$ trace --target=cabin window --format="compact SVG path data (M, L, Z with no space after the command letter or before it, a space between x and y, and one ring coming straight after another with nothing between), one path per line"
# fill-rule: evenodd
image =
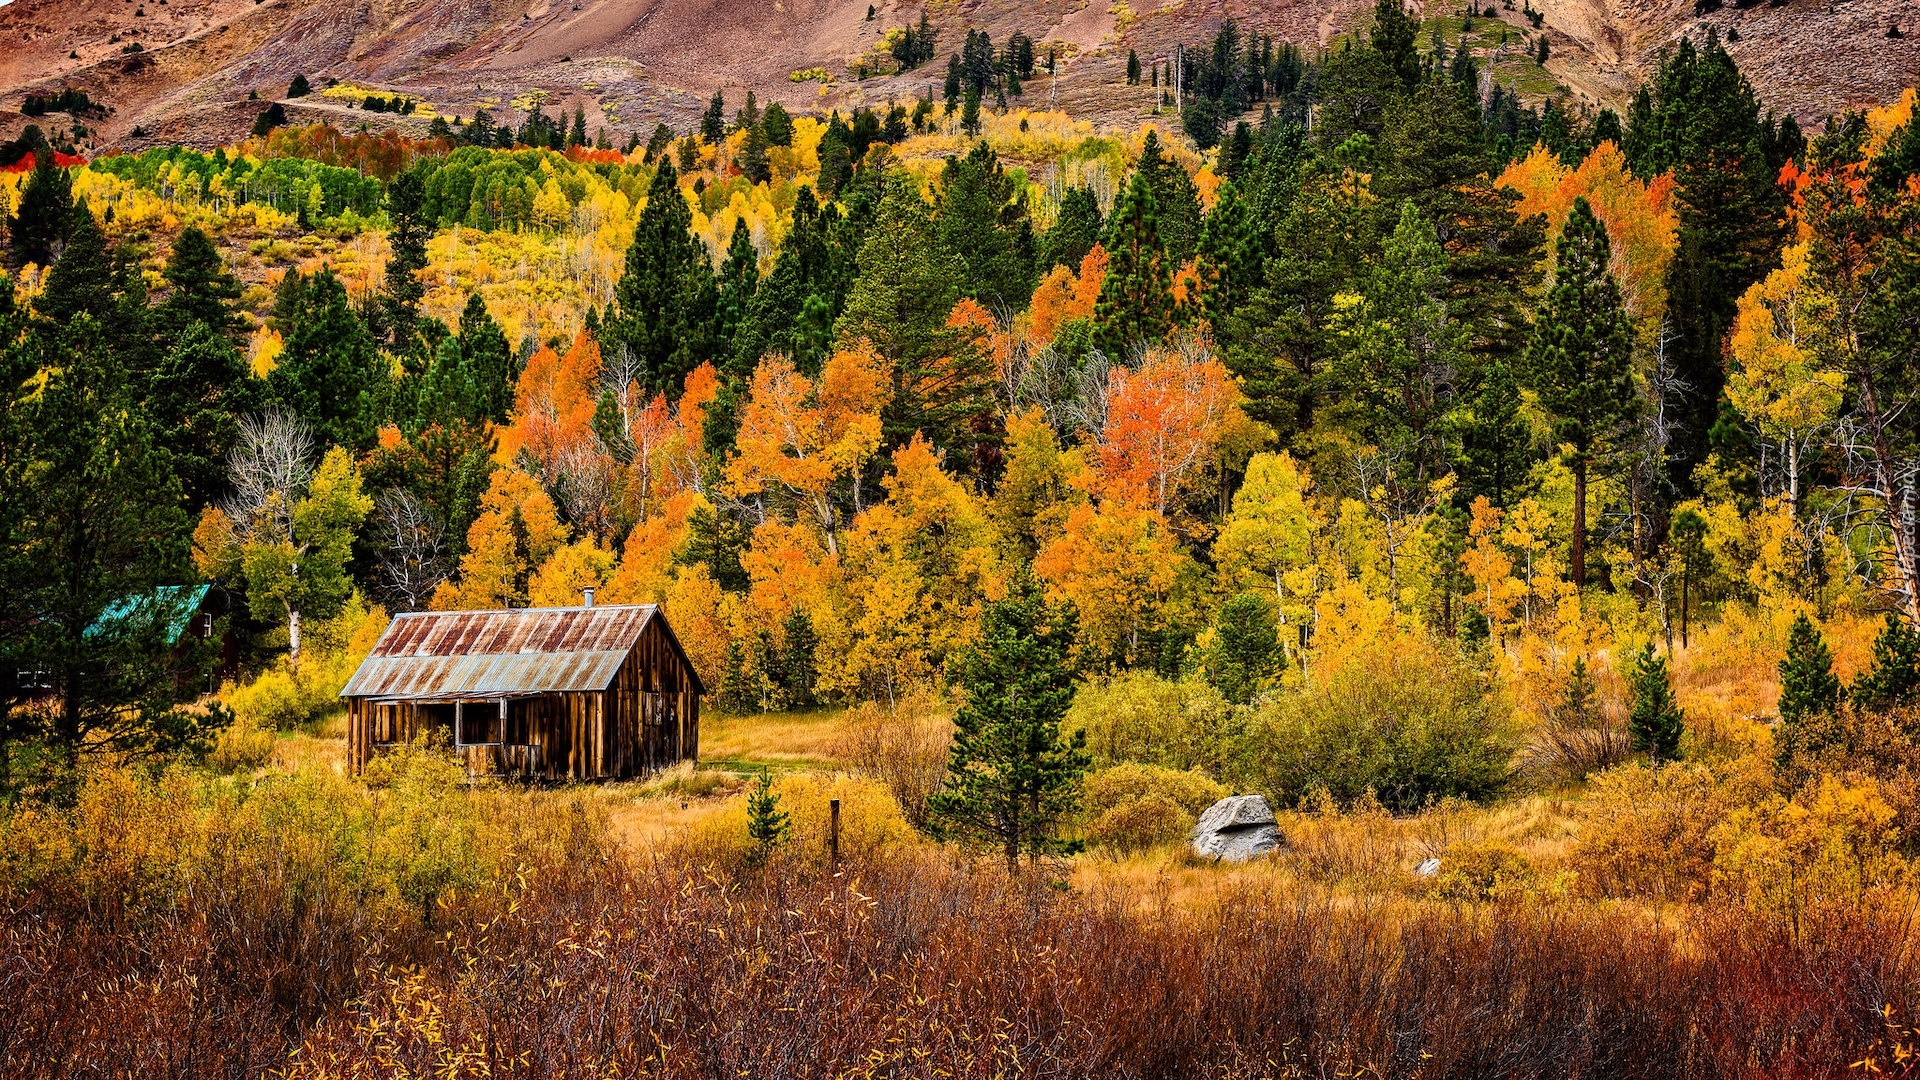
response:
M507 705L505 700L469 701L458 703L455 728L455 741L457 745L473 745L496 744L503 742Z

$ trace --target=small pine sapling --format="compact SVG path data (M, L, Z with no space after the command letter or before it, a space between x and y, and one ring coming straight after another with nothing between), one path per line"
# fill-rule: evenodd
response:
M748 854L749 864L755 867L765 866L775 849L784 843L790 831L790 815L778 808L779 796L773 791L769 771L763 768L755 788L748 796L748 836L753 845Z
M1884 628L1873 643L1869 669L1856 677L1849 690L1849 696L1857 709L1877 711L1920 704L1920 632L1908 627L1898 614L1888 614Z
M1810 619L1803 613L1796 618L1790 629L1785 658L1779 663L1780 695L1778 711L1783 724L1793 725L1809 715L1831 713L1839 705L1842 695L1841 684L1832 669L1832 658L1829 649Z
M1666 660L1657 654L1652 643L1648 642L1633 662L1628 679L1633 704L1628 721L1633 751L1647 753L1654 764L1677 757L1683 728L1683 716L1674 698Z

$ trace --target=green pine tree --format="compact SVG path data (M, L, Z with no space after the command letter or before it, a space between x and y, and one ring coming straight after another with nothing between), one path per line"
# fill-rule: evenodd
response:
M64 325L82 314L90 315L103 324L109 324L116 312L115 294L116 276L114 252L85 202L81 201L70 207L62 235L67 239L45 277L45 287L33 306L40 316Z
M1264 261L1262 273L1238 310L1227 312L1214 326L1228 365L1242 381L1249 415L1274 428L1284 448L1312 431L1320 419L1321 405L1332 389L1333 360L1339 355L1338 317L1342 294L1361 271L1363 253L1374 243L1374 216L1345 191L1336 168L1303 167L1297 193L1290 197L1271 230L1276 248Z
M702 115L700 130L700 135L711 145L718 147L726 135L726 125L724 97L721 90L716 89L708 107Z
M1794 725L1809 715L1831 713L1843 699L1841 683L1833 671L1831 653L1822 636L1807 616L1802 612L1790 627L1785 657L1778 666L1780 687L1778 712L1783 724Z
M1163 152L1156 132L1150 129L1144 139L1141 156L1136 165L1136 172L1144 176L1153 194L1158 236L1167 254L1170 267L1178 267L1193 256L1199 237L1202 213L1197 190L1186 170L1177 161Z
M1552 286L1543 303L1526 359L1528 375L1553 423L1555 441L1571 448L1567 460L1575 476L1570 576L1577 589L1585 586L1587 484L1595 463L1605 466L1621 447L1637 407L1631 364L1632 329L1618 286L1609 270L1610 244L1604 226L1597 220L1584 196L1575 200L1557 247L1557 264Z
M466 381L472 387L474 419L505 423L514 401L518 372L513 352L500 326L490 315L483 300L477 292L470 293L460 319L457 334Z
M820 164L819 177L820 192L830 198L836 196L840 190L852 177L854 164L849 142L851 132L835 113L830 119L828 128L818 144L817 151Z
M180 336L195 322L201 322L218 334L234 334L245 324L237 309L242 290L239 280L228 268L206 233L194 226L188 226L177 238L163 270L163 277L169 290L166 298L156 310L157 329L170 339Z
M750 180L756 183L764 183L771 179L771 168L768 157L768 142L765 132L759 124L747 128L739 164L742 173Z
M190 579L190 525L167 451L157 445L126 369L111 352L102 326L85 313L60 326L39 323L6 347L25 357L25 370L44 372L46 381L26 407L26 445L8 448L29 463L7 500L31 508L15 541L23 576L2 584L29 617L0 631L0 646L15 669L52 672L59 704L44 720L42 735L58 756L70 783L83 753L163 753L200 744L230 715L223 709L187 709L197 677L180 683L171 629L175 614L162 606L157 587ZM189 663L204 670L217 658L194 654ZM134 601L120 616L103 618L113 605Z
M762 115L761 125L770 146L791 146L794 130L791 116L780 102L768 103Z
M753 791L749 794L747 806L748 812L747 834L752 845L748 855L749 866L763 867L770 859L774 850L785 842L790 830L790 815L778 808L779 797L773 790L769 771L763 768Z
M730 639L725 651L717 700L718 707L724 712L737 715L746 713L753 705L744 647L738 639Z
M804 610L794 610L785 621L781 657L781 687L787 703L793 708L809 708L816 703L814 687L817 679L816 656L818 641L811 618Z
M692 211L679 189L677 173L671 163L661 162L649 185L647 201L636 223L633 243L627 251L625 270L615 290L615 305L606 320L608 346L626 345L640 361L648 390L676 391L686 375L708 355L718 288L703 244L691 234Z
M1278 625L1272 607L1265 596L1242 592L1223 605L1215 622L1215 654L1211 672L1213 684L1227 700L1239 704L1250 704L1257 693L1268 686L1284 665L1284 656L1279 645Z
M265 387L248 372L244 356L232 340L197 318L171 341L148 382L145 400L147 419L158 443L172 455L174 471L181 481L186 506L192 513L224 496L228 492L227 458L239 438L238 419L257 411Z
M964 293L990 306L1017 308L1029 300L1036 283L1031 252L1022 250L1021 233L1031 228L1022 198L994 153L983 141L964 157L949 158L941 174L941 189L936 224L941 242L948 251L963 255Z
M1632 662L1627 679L1631 700L1629 731L1634 751L1648 754L1655 763L1677 758L1685 719L1675 700L1669 677L1667 661L1657 654L1650 641Z
M1376 0L1373 24L1369 32L1368 44L1372 50L1380 55L1405 88L1412 88L1422 79L1423 67L1416 45L1418 25L1406 11L1403 0Z
M1095 307L1096 343L1111 357L1124 358L1133 344L1159 342L1172 327L1171 271L1168 256L1160 241L1155 200L1146 176L1137 170L1120 196L1106 225L1105 241L1110 261Z
M35 153L34 168L20 194L17 210L6 222L15 266L22 267L31 264L44 268L50 266L59 255L66 241L73 207L72 182L69 171L54 164L52 149L42 143Z
M1372 184L1384 229L1391 229L1393 208L1410 199L1427 221L1443 225L1442 244L1448 255L1449 306L1458 322L1469 331L1471 355L1483 363L1493 357L1516 358L1527 344L1545 244L1544 217L1521 218L1515 209L1517 193L1494 182L1500 170L1475 91L1446 79L1429 79L1390 108L1382 130Z
M1756 94L1723 46L1712 34L1701 48L1685 37L1661 63L1644 102L1636 95L1624 146L1636 175L1647 177L1672 169L1680 220L1676 250L1667 272L1668 313L1674 340L1668 352L1678 387L1665 406L1675 434L1669 446L1670 474L1684 490L1691 490L1693 471L1707 456L1726 378L1722 347L1742 292L1772 269L1785 236L1786 195L1776 182L1781 163L1767 154L1768 134Z
M376 400L386 388L389 370L353 307L343 285L328 266L308 279L290 273L276 303L275 318L282 324L286 344L267 383L271 398L308 422L322 442L362 452L374 445Z
M1883 629L1874 641L1870 667L1856 677L1849 690L1850 699L1860 709L1874 711L1920 704L1920 633L1909 627L1899 615L1889 613Z
M1089 186L1070 188L1063 193L1053 225L1047 231L1042 242L1040 271L1044 272L1059 264L1077 273L1081 262L1100 239L1102 219L1097 198Z
M760 282L759 255L744 217L736 220L726 257L719 271L716 311L716 349L723 357L731 355L734 338L749 316L751 305Z
M1531 431L1520 411L1520 391L1506 362L1496 357L1488 366L1461 426L1459 471L1467 500L1483 494L1497 507L1510 507L1533 459Z
M890 180L875 221L859 251L857 277L833 332L839 341L867 338L893 365L893 396L883 413L883 433L888 447L904 445L917 430L949 455L950 466L971 461L977 440L976 418L992 416L991 359L966 346L965 340L946 324L950 313L961 296L966 264L943 243L932 210L911 181L898 176Z
M978 639L953 657L948 675L966 696L957 714L945 786L928 800L929 814L940 834L998 850L1013 873L1022 854L1036 861L1043 854L1076 852L1081 845L1058 834L1080 806L1080 780L1089 762L1082 734L1064 738L1060 725L1075 693L1070 658L1075 632L1072 614L1048 605L1030 581L1006 600L990 604L983 613Z
M1466 348L1465 331L1453 318L1447 300L1447 256L1431 226L1410 201L1403 203L1398 223L1359 284L1359 302L1341 315L1346 347L1337 364L1343 390L1362 407L1369 441L1400 452L1407 461L1410 474L1423 483L1437 473L1440 467L1441 421L1451 405L1448 387L1451 372L1459 367Z
M1223 180L1217 192L1214 207L1203 219L1196 255L1196 267L1201 281L1200 302L1204 314L1213 322L1222 322L1245 302L1248 293L1256 285L1262 269L1261 249L1253 232L1252 212L1241 197L1237 186L1232 180Z
M389 257L385 271L385 292L382 303L391 341L397 349L409 354L417 352L414 345L418 332L419 306L426 288L417 275L427 267L426 246L434 231L435 223L427 212L425 184L422 169L408 169L388 184L387 197Z

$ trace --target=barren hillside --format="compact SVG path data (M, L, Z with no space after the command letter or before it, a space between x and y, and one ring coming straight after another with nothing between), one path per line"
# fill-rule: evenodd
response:
M986 29L998 43L1018 29L1061 56L1056 75L1028 83L1027 103L1051 102L1105 126L1129 126L1151 111L1154 94L1148 86L1127 87L1121 77L1129 48L1148 60L1169 54L1176 42L1199 42L1227 18L1310 48L1330 42L1371 9L1366 0L1120 0L1107 8L1087 0L880 0L869 19L867 0L184 0L15 0L0 8L0 132L17 132L24 95L73 85L113 110L96 128L95 145L136 146L154 140L208 143L241 135L262 106L247 97L277 98L294 74L416 93L442 112L468 113L478 105L509 111L531 91L546 91L547 108L586 108L589 127L622 136L664 119L684 129L716 87L810 109L917 96L940 81L942 60L900 75L856 78L862 58L879 59L887 29L916 23L924 11L940 32L940 56L956 49L968 29ZM1547 70L1580 98L1619 103L1677 35L1716 25L1769 104L1811 121L1838 107L1886 101L1915 80L1920 63L1920 18L1909 0L1793 0L1694 17L1692 0L1539 0L1553 52ZM357 120L341 99L306 98L294 114L328 112L337 123ZM1519 11L1502 12L1515 29L1527 27Z

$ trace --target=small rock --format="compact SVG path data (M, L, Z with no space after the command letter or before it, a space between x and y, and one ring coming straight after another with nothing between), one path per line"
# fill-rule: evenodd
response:
M1414 870L1415 875L1422 878L1432 878L1438 875L1441 867L1441 860L1436 857L1430 857L1417 865Z
M1224 862L1239 863L1275 850L1282 844L1275 817L1264 797L1255 794L1230 797L1220 800L1203 812L1191 835L1195 854Z

